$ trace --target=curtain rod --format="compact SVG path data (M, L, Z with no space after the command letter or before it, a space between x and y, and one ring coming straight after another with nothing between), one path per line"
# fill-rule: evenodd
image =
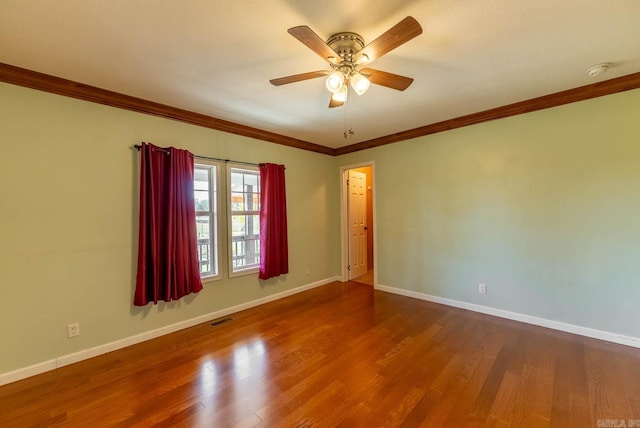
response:
M193 154L194 158L209 160L219 161L227 163L231 163L247 165L259 167L259 164L241 161L232 160L228 159L224 159L211 157L207 157ZM139 145L135 145L132 147L139 151L142 147ZM168 152L166 149L162 148L157 148L160 150Z

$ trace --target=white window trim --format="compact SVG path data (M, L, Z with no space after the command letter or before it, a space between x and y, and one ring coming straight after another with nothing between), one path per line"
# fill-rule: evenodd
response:
M201 279L202 283L207 283L223 279L221 258L221 254L224 247L221 237L227 232L222 228L223 223L220 218L222 213L224 213L224 208L222 204L221 177L221 172L222 166L221 162L203 159L196 159L193 166L215 167L215 177L212 173L209 185L210 190L214 188L215 183L215 209L213 213L214 218L213 220L216 231L215 238L211 244L216 246L215 251L215 260L218 272L214 275L201 275Z
M232 217L233 215L231 209L231 169L237 169L260 172L258 166L251 166L243 164L235 164L230 162L227 163L226 174L227 204L226 208L227 224L227 244L228 274L230 278L242 276L251 274L255 274L259 272L259 266L254 266L242 269L236 269L234 272L233 261ZM260 183L260 189L262 192L262 183Z

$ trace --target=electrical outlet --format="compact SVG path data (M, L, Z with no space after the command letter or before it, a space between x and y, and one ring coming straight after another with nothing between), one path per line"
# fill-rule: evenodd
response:
M67 336L68 338L72 338L76 337L80 335L80 330L79 323L73 323L67 325Z
M484 284L480 283L479 285L478 283L478 292L481 294L487 294L487 288L486 284Z

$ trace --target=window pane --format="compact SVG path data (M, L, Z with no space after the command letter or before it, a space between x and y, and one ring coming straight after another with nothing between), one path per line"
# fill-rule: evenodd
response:
M212 268L211 263L212 259L211 254L211 242L207 239L198 239L198 255L200 263L200 274L207 274L212 273Z
M259 195L255 193L252 192L244 194L245 210L248 211L255 211L259 210Z
M209 177L210 171L207 167L207 169L196 168L194 172L195 177L194 182L194 188L195 206L197 211L209 211L209 206L210 194L209 190L210 175Z
M245 237L245 230L246 216L242 215L232 215L232 237Z
M248 235L254 237L258 237L259 239L260 233L260 222L259 215L254 215L250 216L247 216L247 221L248 225L247 229Z
M234 191L240 191L240 193L243 189L243 175L245 174L235 172L231 172L231 190Z
M207 216L197 216L196 221L197 235L198 239L205 238L209 239L211 236L211 229L210 218L207 214Z
M207 192L199 191L195 191L195 203L196 211L209 211L209 193Z
M252 235L254 228L255 216L252 216L249 215L245 216L245 228L244 232L246 237L252 237Z
M250 191L257 192L258 190L258 176L257 176L253 174L246 174L245 173L244 178L245 191L249 192Z
M217 186L218 186L216 174L216 167L211 167L211 179L212 187L210 190L210 206L209 210L213 213L214 223L214 227L216 227L217 223L216 215L217 211L217 193L218 191Z
M260 243L259 239L239 239L232 242L232 264L234 268L242 268L251 267L259 265L260 257L259 253L260 251Z
M194 171L194 185L196 189L201 190L208 190L209 180L209 169L200 168L196 167Z
M202 277L216 276L218 272L217 227L216 208L216 166L200 164L196 164L194 170L194 200L197 213L196 218L197 246L198 255L200 266L200 273Z
M212 244L211 224L209 216L197 216L196 218L198 253L200 264L200 270L201 274L213 273L213 267L212 262L213 260L211 242Z
M233 267L240 267L244 266L245 262L245 241L233 241L232 246L232 257Z
M232 191L231 198L231 210L234 211L244 211L245 209L244 198L243 193L233 192Z
M247 238L259 238L260 232L260 222L259 215L232 215L232 237L234 238L238 237Z
M260 242L259 239L250 239L245 241L245 266L258 265L259 263Z
M254 268L259 265L260 238L259 209L259 199L260 179L258 170L250 169L232 168L230 172L229 191L229 202L231 222L230 232L231 248L231 265L234 272L244 269ZM233 214L235 212L244 210L245 214Z

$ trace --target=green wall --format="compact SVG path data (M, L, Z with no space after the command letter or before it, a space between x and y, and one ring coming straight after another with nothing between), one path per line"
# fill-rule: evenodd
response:
M375 161L376 202L377 284L633 337L640 338L640 162L640 90L627 92L468 127L342 156L338 163L343 166L365 161ZM488 295L478 294L478 283L487 283Z
M0 374L125 338L339 275L339 189L335 158L154 117L0 83L0 311ZM264 283L257 279L257 274L207 283L203 291L178 302L136 308L132 306L137 250L137 189L138 153L130 148L142 141L188 149L199 155L255 162L278 162L286 165L289 231L290 274ZM81 336L73 339L66 339L66 323L80 322Z

